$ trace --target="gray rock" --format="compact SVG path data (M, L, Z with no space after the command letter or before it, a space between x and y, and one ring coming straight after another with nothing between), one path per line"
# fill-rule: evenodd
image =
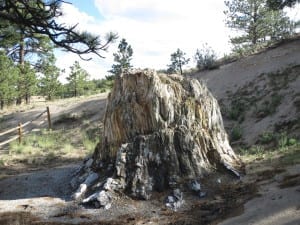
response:
M191 180L189 184L189 187L192 191L197 192L201 191L201 187L200 183L196 180Z
M121 179L114 179L110 177L111 178L107 178L107 179L103 186L103 189L107 191L112 191L119 190L124 188L124 184L123 184Z
M172 194L172 195L167 196L165 203L166 207L167 207L175 211L176 211L181 207L184 202L183 198L183 194L179 189L175 189Z
M224 164L225 168L231 171L239 178L241 177L239 172L228 163L226 162L222 163Z
M182 201L183 199L183 193L179 190L181 189L175 189L173 192L173 196L175 197L176 201Z
M199 198L203 198L206 197L207 193L205 192L200 191L198 194L199 196Z
M99 177L100 176L96 173L92 172L90 172L83 183L81 184L80 185L76 192L73 194L73 198L76 200L80 199L86 192L88 188L89 187L96 182Z
M85 168L90 168L93 163L93 159L91 158L87 160L84 165Z
M99 177L99 175L97 173L91 172L88 176L84 182L86 184L89 186L93 184Z
M97 208L103 207L105 209L109 209L111 207L112 197L110 193L104 190L99 191L101 192L97 192L87 198L82 201L82 203L86 204L87 203L91 203Z

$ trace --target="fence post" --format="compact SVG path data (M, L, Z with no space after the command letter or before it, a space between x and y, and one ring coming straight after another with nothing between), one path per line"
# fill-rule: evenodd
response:
M48 106L47 107L47 111L48 125L48 129L51 130L52 128L51 119L50 110Z
M23 124L19 123L18 131L19 137L19 144L23 143L22 142L22 125Z

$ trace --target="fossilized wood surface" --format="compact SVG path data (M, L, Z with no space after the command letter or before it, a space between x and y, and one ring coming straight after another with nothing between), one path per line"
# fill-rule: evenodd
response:
M146 70L123 75L117 79L108 100L104 123L104 135L102 144L98 145L93 157L93 169L105 168L109 163L113 164L114 179L118 180L118 188L124 189L132 196L147 199L153 190L162 190L175 186L183 180L196 178L214 170L228 169L237 175L242 165L241 161L234 153L229 144L226 132L225 132L218 103L208 90L205 85L196 80L190 79L175 75L156 74L154 71Z

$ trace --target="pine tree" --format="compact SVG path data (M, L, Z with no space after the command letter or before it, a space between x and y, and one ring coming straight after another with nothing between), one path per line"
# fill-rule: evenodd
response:
M69 81L68 85L72 94L72 96L76 97L82 95L87 84L87 79L89 75L80 65L78 61L75 61L73 65L69 68L71 69L69 76L67 78L68 82Z
M17 104L21 104L22 100L24 96L27 104L30 100L30 94L24 94L24 84L28 93L35 87L29 87L29 85L35 84L32 72L24 65L30 61L31 64L35 64L37 60L32 60L45 56L50 52L52 52L52 46L50 40L46 35L34 33L32 28L29 28L22 24L18 24L10 23L4 20L0 22L0 31L3 38L0 39L0 47L4 49L9 57L15 62L19 64L21 75L19 81L22 82L17 85L18 91L20 95L17 100ZM38 7L38 2L31 0L29 0L30 7ZM21 7L18 12L20 14L25 14L27 9ZM23 4L17 1L15 8ZM23 83L27 80L30 82L27 84ZM21 74L24 72L29 72L29 74ZM31 17L31 12L26 16Z
M60 73L60 72L59 68L55 66L55 62L56 60L54 54L53 54L48 57L44 58L40 60L37 68L41 75L38 86L42 95L47 97L48 100L52 100L53 97L58 95L61 84L59 80L58 80Z
M126 40L126 39L123 38L120 42L118 46L118 52L113 54L114 58L114 61L117 63L112 65L112 68L109 72L117 76L121 75L122 73L126 73L133 66L129 63L132 59L133 51L131 45L128 44Z
M36 73L35 69L27 62L26 62L22 65L20 65L18 66L20 71L19 75L18 84L18 98L17 100L24 98L27 105L28 104L30 103L30 98L36 91L36 86L37 82Z
M168 69L169 73L178 72L182 75L183 73L183 66L187 64L189 64L188 63L190 59L185 57L186 53L185 53L178 48L177 51L171 54L171 63L172 64L168 65Z
M265 43L269 39L280 39L292 33L292 24L289 19L283 11L274 11L267 7L267 0L233 0L229 1L225 1L225 5L227 6L227 10L224 12L227 17L226 22L227 26L231 28L235 29L240 32L241 35L231 39L232 44L234 44L237 49L241 48L254 47L260 43Z
M116 39L116 35L111 33L107 35L107 39L103 45L99 37L86 32L80 32L76 30L76 26L68 26L56 22L56 19L62 15L61 8L61 3L64 1L58 0L47 1L39 0L21 0L17 1L13 0L5 0L0 2L0 48L5 50L7 55L20 65L20 72L29 71L25 66L25 62L30 60L31 64L43 55L46 55L52 48L51 41L55 45L63 48L69 51L79 54L80 57L85 54L93 53L101 57L100 52L105 51L110 43ZM24 82L26 80L30 77L33 78L32 73L29 77L26 74L21 75L19 81L23 83L17 84L20 95L17 100L17 104L21 104ZM26 102L29 102L30 95L25 94ZM26 83L27 90L34 88L27 85L35 82ZM29 81L33 81L33 79L29 79ZM30 58L33 54L35 56Z
M62 15L61 4L65 1L61 0L53 0L49 1L39 0L2 0L0 3L0 28L19 27L25 32L34 35L38 35L45 36L51 40L56 46L61 47L80 56L92 53L102 57L101 52L106 51L109 44L117 38L117 35L112 33L107 34L105 40L101 40L99 36L96 36L84 31L82 32L78 31L77 25L71 26L64 24L57 23L56 19ZM0 39L9 37L1 34Z
M267 0L268 7L271 7L269 8L274 10L283 9L285 7L293 7L296 3L300 3L300 0Z
M14 66L13 62L2 52L0 50L0 108L3 109L4 105L7 104L11 104L17 96L17 92L16 88L18 76L19 76L19 72L18 67ZM9 74L9 76L6 75Z

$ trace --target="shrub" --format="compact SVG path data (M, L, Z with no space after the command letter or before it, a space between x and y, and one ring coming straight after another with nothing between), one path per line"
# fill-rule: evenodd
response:
M262 133L259 137L259 142L262 144L268 144L274 141L275 141L276 137L275 137L274 133L270 132L266 132Z
M231 108L227 111L227 115L229 119L234 120L238 120L242 121L244 119L244 115L246 107L246 105L243 100L238 99L231 101Z
M286 132L283 132L279 134L277 138L277 143L278 147L283 148L287 146L288 144L288 137Z
M282 96L277 94L273 94L271 97L270 101L268 100L264 101L261 107L256 110L256 117L261 118L263 118L276 112L278 106L281 104Z
M256 145L252 146L249 150L249 154L251 155L255 155L259 156L263 154L265 153L263 152L265 152L263 147L259 145Z
M244 156L248 156L253 155L257 157L258 156L262 156L265 152L264 148L262 146L258 145L253 145L253 146L246 148L239 148L239 153Z
M242 130L240 126L238 125L236 126L235 126L232 128L230 138L231 136L231 141L236 141L242 138Z
M216 62L216 54L214 50L206 44L204 45L203 45L202 49L197 49L196 53L194 57L197 65L198 70L207 70L219 68Z
M288 143L289 146L293 146L297 144L298 143L297 139L291 138L289 138Z

